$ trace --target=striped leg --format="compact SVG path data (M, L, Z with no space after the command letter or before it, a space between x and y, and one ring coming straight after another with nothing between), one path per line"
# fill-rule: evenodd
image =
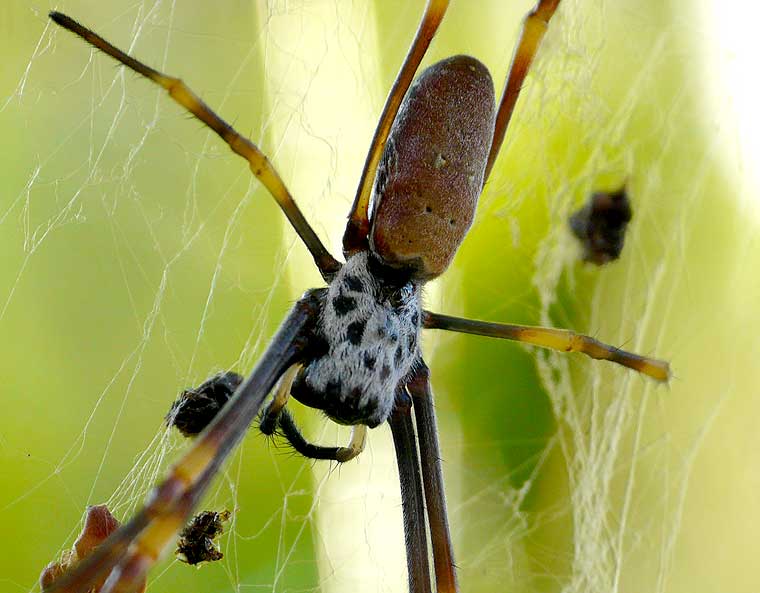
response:
M493 139L484 177L484 183L488 178L501 146L525 78L529 70L549 23L561 0L540 0L535 8L524 19L522 33L516 49L514 53L497 114Z
M667 382L671 376L670 365L665 361L632 353L599 341L592 337L579 334L569 330L488 322L455 317L424 311L423 326L428 329L438 329L511 340L564 352L579 352L595 359L613 362L637 371L660 382Z
M441 459L432 390L430 384L430 371L423 361L406 386L411 396L415 415L425 499L425 506L428 517L428 523L431 537L437 593L457 593L458 589L452 544L450 534L441 465Z
M254 176L261 182L275 199L293 227L311 253L323 277L327 279L340 269L340 264L327 250L306 220L278 173L268 159L254 143L240 134L209 107L180 79L166 75L144 64L120 50L95 33L64 14L53 11L49 16L54 22L79 36L90 44L123 64L137 73L151 80L165 89L171 98L219 135L229 146L232 151L246 159Z
M438 28L448 7L449 0L429 0L415 37L389 94L370 146L343 238L343 249L346 256L366 248L369 228L368 207L378 165L398 110L430 43Z
M192 446L172 468L167 478L153 490L139 513L111 536L88 557L45 589L43 593L81 593L108 576L100 593L132 593L140 585L145 574L175 538L225 459L241 439L256 416L265 398L282 374L297 361L303 351L309 330L318 315L319 291L309 291L292 309L254 370L208 427L194 442Z
M394 409L389 419L394 444L400 483L409 586L410 593L431 593L429 564L425 520L425 505L420 474L420 467L414 428L411 416L412 401L403 387L397 391Z

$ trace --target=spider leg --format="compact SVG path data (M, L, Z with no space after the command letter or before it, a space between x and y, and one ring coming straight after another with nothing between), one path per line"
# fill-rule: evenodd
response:
M345 447L329 447L312 444L302 434L289 412L285 407L290 396L290 390L300 368L300 364L295 364L288 369L281 379L275 391L274 397L262 414L259 424L259 428L263 434L270 436L276 434L285 438L298 453L307 458L321 460L333 460L343 463L356 457L363 451L366 441L367 427L363 425L356 425L352 427L352 435L349 444Z
M339 270L340 264L328 251L304 217L278 173L269 160L253 142L242 136L199 98L181 79L169 76L150 67L123 52L92 31L60 12L52 11L49 15L54 22L77 35L90 44L139 74L151 80L165 89L171 98L219 135L229 146L232 151L246 159L254 176L259 180L275 199L293 227L311 253L322 275L326 280Z
M395 450L400 482L407 563L410 593L430 593L430 575L425 520L425 508L420 473L420 466L411 414L412 401L402 387L396 394L396 403L389 419Z
M262 413L259 423L259 428L261 432L268 436L273 435L277 429L280 416L284 409L290 396L290 390L301 366L297 364L290 367L281 378L276 388L274 397Z
M428 329L438 329L511 340L564 352L580 352L594 359L610 361L635 370L660 382L667 382L671 376L670 365L665 361L636 354L601 342L589 336L578 334L569 330L488 322L449 316L425 311L423 317L423 326Z
M406 386L412 398L417 430L426 508L431 537L436 581L436 589L438 593L457 593L458 587L453 552L448 521L437 427L429 369L422 360Z
M346 447L331 447L316 445L308 441L302 434L287 409L283 409L280 413L278 419L277 433L286 439L291 446L301 455L310 459L323 460L331 460L343 463L355 458L363 451L366 441L367 429L365 425L353 425L351 439Z
M524 18L522 33L514 54L497 113L493 139L484 176L484 183L488 178L504 139L513 111L521 90L522 85L551 19L561 0L539 0L537 6Z
M88 590L92 583L109 575L100 593L133 592L149 568L154 564L182 527L224 460L241 439L277 380L301 355L305 348L311 328L318 315L320 290L308 291L295 305L280 327L268 348L250 375L237 390L231 399L170 471L168 477L151 491L143 508L127 523L114 533L88 557L54 582L44 593L77 593Z
M343 249L346 256L366 248L369 228L368 207L378 165L400 105L412 81L420 63L448 7L449 0L428 0L426 7L415 37L388 96L372 140L360 179L343 238Z

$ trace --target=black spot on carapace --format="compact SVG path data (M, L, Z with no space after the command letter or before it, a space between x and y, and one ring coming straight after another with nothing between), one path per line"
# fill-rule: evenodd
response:
M342 389L342 385L340 380L332 380L327 383L325 387L325 394L330 397L339 397Z
M305 354L305 358L309 360L317 360L329 354L329 343L324 336L317 332L312 332L309 336L309 338L306 344Z
M347 338L349 342L353 345L360 345L365 329L366 324L366 320L359 320L349 324L347 327Z
M373 277L378 278L380 291L384 289L393 290L401 288L409 283L413 273L407 268L396 268L384 265L371 251L367 260L369 270Z
M350 297L341 294L334 298L332 302L335 311L338 316L341 317L352 311L356 308L356 302L354 298Z
M323 410L328 417L337 423L346 425L365 424L370 428L376 427L382 420L377 418L378 400L371 398L364 402L362 398L363 393L360 387L353 387L345 399L340 399L336 397L330 397L325 394L318 409Z
M364 292L364 285L362 281L358 277L348 274L346 274L343 280L344 286L349 290L356 292Z
M384 364L381 370L380 375L381 380L386 380L390 375L391 371L390 367L386 364Z
M378 329L378 333L379 337L388 337L393 343L397 342L399 338L398 333L394 325L390 315L386 315L383 327Z
M304 405L321 410L327 405L328 398L328 394L314 390L309 383L307 379L307 367L303 367L299 372L291 388L290 393L292 397ZM332 393L332 399L335 399L335 395ZM339 391L340 385L337 386Z
M416 336L414 333L410 333L407 337L407 348L409 353L413 352L415 348L416 344Z
M378 407L378 400L374 399L369 401L364 404L364 413L365 417L372 417L376 415ZM370 428L374 428L379 424L376 422L374 423L369 423L366 425Z
M375 367L376 361L376 357L375 357L368 353L365 353L363 359L363 363L365 367L369 370L373 370Z

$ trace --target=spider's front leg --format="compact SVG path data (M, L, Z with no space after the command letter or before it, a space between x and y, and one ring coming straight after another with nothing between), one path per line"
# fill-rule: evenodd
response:
M425 503L420 475L420 465L414 428L411 417L412 400L402 384L396 391L394 408L388 420L392 433L399 475L407 562L409 589L410 593L431 593L425 515ZM437 586L437 592L448 591Z
M270 345L249 377L236 389L235 394L194 442L192 447L173 466L167 478L152 491L142 509L128 522L115 532L90 555L52 583L44 593L79 593L90 590L98 583L106 581L99 593L127 592L136 590L140 585L146 572L153 566L187 520L225 459L241 439L258 413L265 398L281 375L293 364L301 359L311 327L316 319L320 291L311 291L296 304L281 326Z
M430 380L430 372L424 361L420 360L405 386L412 399L416 423L426 508L432 543L437 593L455 593L458 589L454 559L449 527L441 464L441 458L436 417Z
M426 329L437 329L510 340L568 353L573 352L581 353L593 359L609 361L629 368L663 383L667 383L671 375L670 364L666 361L637 354L602 342L592 337L576 333L571 330L489 322L456 317L425 311L423 324Z

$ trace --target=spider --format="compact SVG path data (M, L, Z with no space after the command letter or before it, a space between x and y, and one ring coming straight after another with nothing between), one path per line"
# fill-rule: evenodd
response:
M453 551L450 539L430 377L419 344L421 329L437 329L503 338L615 362L664 382L670 375L668 363L634 354L567 330L501 324L453 317L424 310L420 299L423 285L446 270L470 227L480 195L501 146L525 76L560 0L541 0L527 16L500 101L496 102L490 73L476 58L458 55L432 65L411 82L447 8L448 0L428 0L416 35L389 94L368 153L343 238L344 263L332 256L311 228L268 158L206 105L181 80L155 70L128 55L66 15L52 11L52 20L161 87L178 103L214 131L249 164L253 174L273 196L315 260L327 287L308 290L289 312L250 375L245 380L223 376L194 391L229 389L233 394L148 497L143 508L90 555L44 591L82 591L105 579L101 591L134 591L188 519L224 461L259 415L262 431L280 434L305 456L344 463L362 453L368 429L389 422L394 443L400 479L409 586L413 593L431 592L427 536L430 532L436 591L458 591ZM353 427L351 439L345 447L325 447L308 442L297 429L286 407L290 397L325 412L333 421ZM269 392L275 395L262 411Z

